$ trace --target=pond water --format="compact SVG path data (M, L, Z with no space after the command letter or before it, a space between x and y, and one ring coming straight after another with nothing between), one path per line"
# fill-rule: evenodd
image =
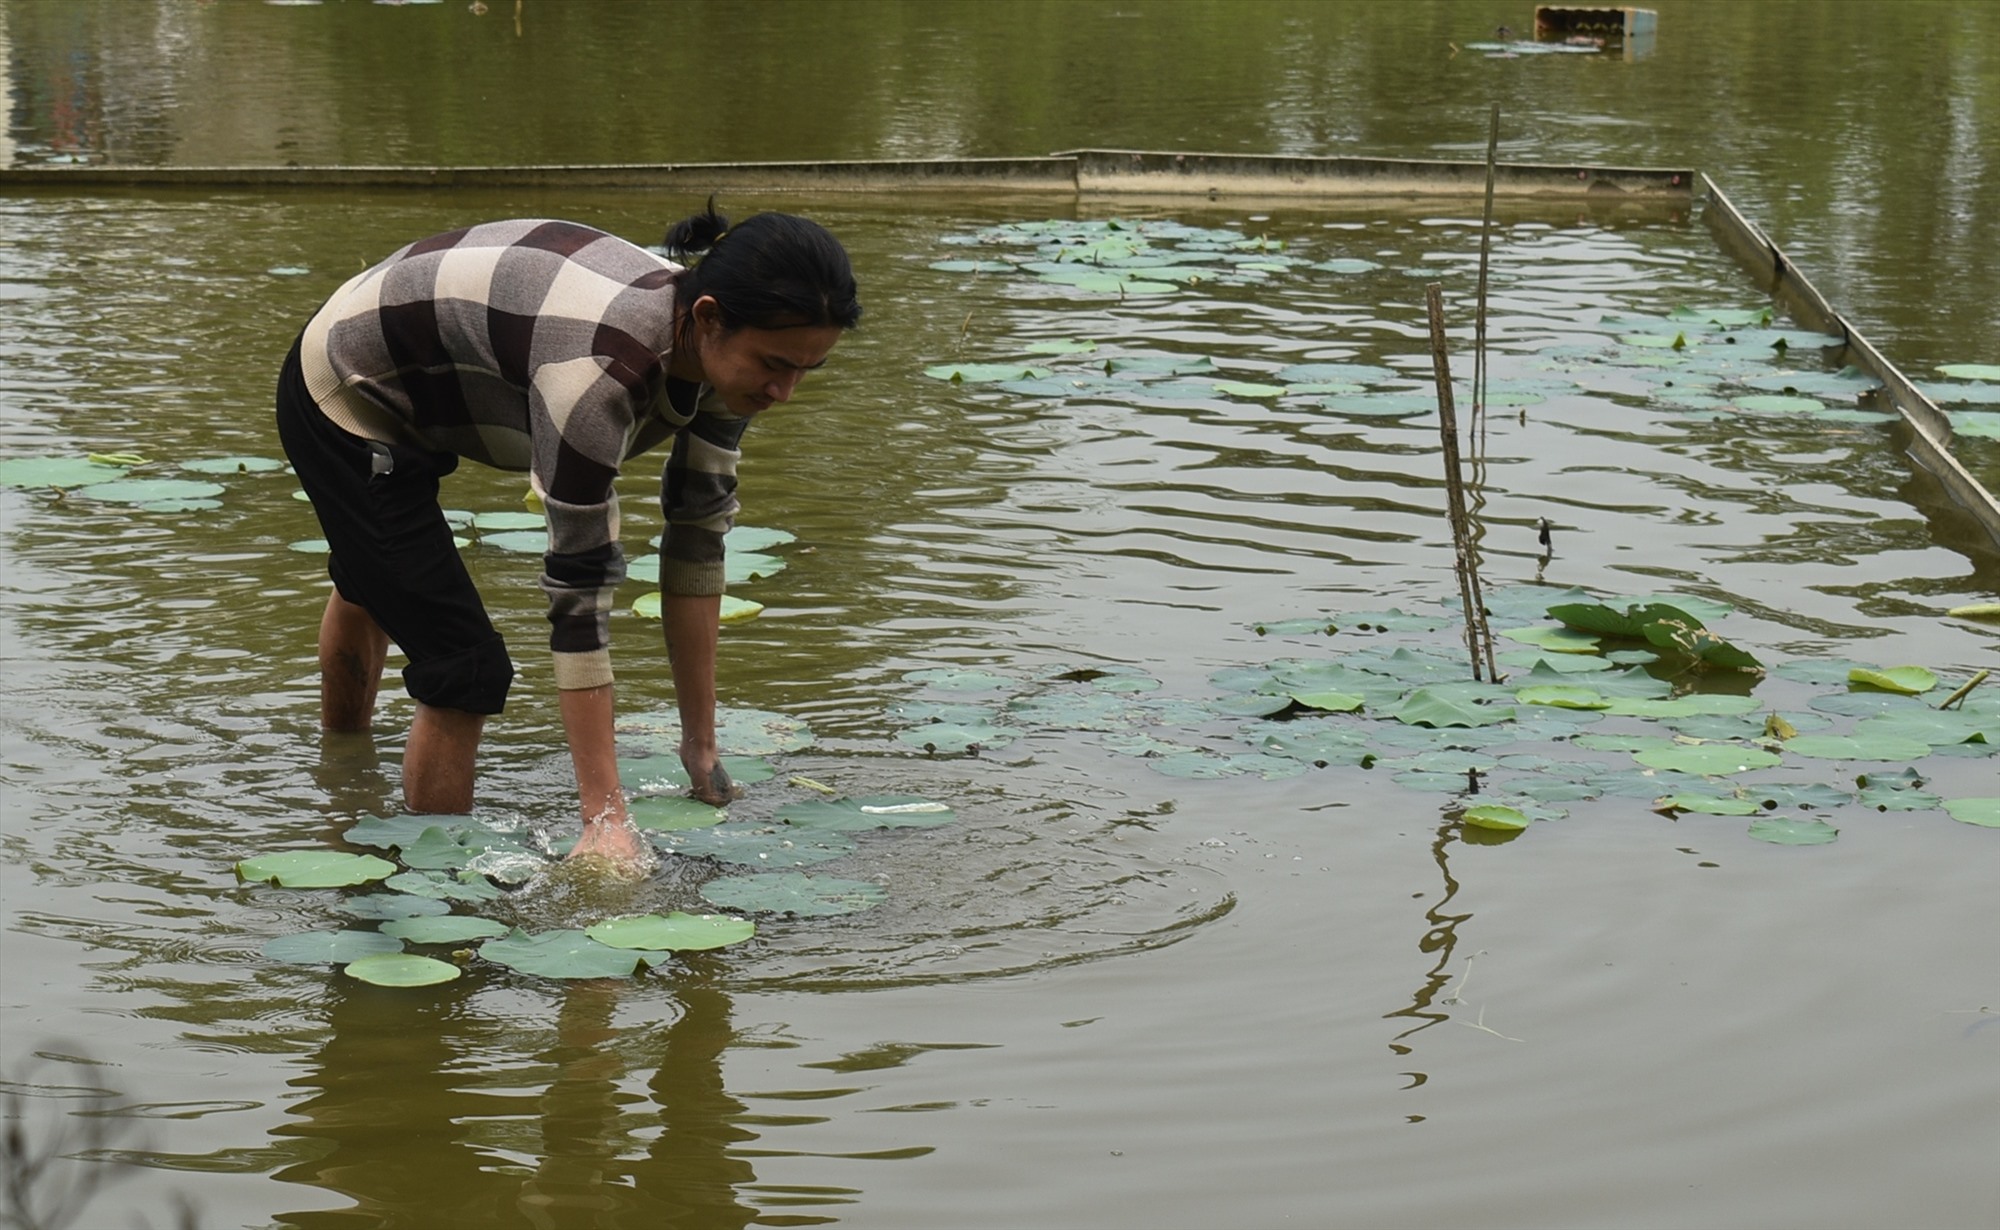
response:
M359 891L240 884L232 865L265 850L336 847L359 818L392 812L405 698L386 699L374 747L321 743L311 634L326 589L313 518L282 471L200 474L188 462L278 455L267 406L277 358L332 284L405 240L482 216L566 215L645 241L693 204L644 194L19 194L0 201L0 458L136 452L136 476L214 481L216 508L152 509L34 486L0 489L6 691L2 1075L50 1181L91 1184L83 1226L138 1225L186 1200L204 1226L1063 1225L1990 1225L2000 1204L1989 1162L2000 1089L1989 895L2000 844L1941 804L1993 795L2000 706L1976 689L1963 718L1991 741L1806 756L1726 779L1643 769L1637 738L1751 741L1774 711L1806 737L1913 728L1923 701L1846 691L1846 663L1929 666L1946 692L1995 662L1993 629L1940 613L1994 597L1996 557L1934 513L1881 418L1806 336L1719 313L1762 305L1685 210L1506 210L1496 231L1488 429L1469 466L1496 633L1519 632L1562 596L1676 595L1772 672L1676 678L1709 713L1518 706L1513 721L1436 731L1393 718L1406 693L1463 671L1422 291L1443 282L1460 385L1470 380L1475 208L1058 208L1036 201L755 201L811 211L850 243L869 317L795 402L747 438L744 524L790 532L779 572L732 588L766 610L724 631L723 699L811 727L730 810L734 830L834 790L948 802L950 824L857 834L853 851L803 871L877 885L882 904L850 915L762 919L755 940L625 979L558 982L478 961L443 987L386 989L261 954L273 937L351 926ZM1496 89L1519 90L1548 159L1737 164L1713 169L1901 363L1991 360L1992 304L1938 272L1992 237L1992 211L1953 211L1991 189L1992 19L1941 5L1902 27L1777 4L1832 69L1752 38L1668 4L1653 59L1577 66L1433 55L1491 32L1484 7L1202 6L1007 6L1025 46L1008 58L999 7L523 5L476 17L460 7L10 5L16 154L191 162L613 160L627 144L579 121L559 91L522 127L472 103L528 61L468 57L406 89L395 68L455 37L547 52L572 81L672 12L696 48L744 50L744 96L789 68L856 108L757 112L726 141L717 86L682 124L657 118L636 67L607 76L608 122L654 158L1015 154L1086 144L1464 155ZM476 534L466 553L524 673L482 756L482 817L559 837L574 803L545 664L536 557ZM700 902L709 864L684 858L628 891L542 877L472 912L537 929ZM1850 158L1924 156L1895 119L1849 105L1849 73L1940 77L1954 189L1925 195ZM621 611L615 630L623 710L670 709L670 680L648 621ZM467 467L448 481L447 502L474 513L520 510L520 479ZM69 70L98 108L81 151L62 148L44 86ZM1368 686L1359 714L1256 716L1266 696ZM1660 812L1653 798L1741 783L1761 817ZM1460 823L1460 807L1498 796L1545 816L1511 838ZM642 462L622 481L631 554L660 528ZM1500 636L1511 686L1581 659ZM340 96L337 125L290 124L299 81ZM1177 66L1216 101L1191 108L1157 83ZM2000 448L1969 435L1963 456L1991 487ZM1438 107L1404 97L1419 68L1442 74ZM1080 284L1057 244L1121 285ZM837 70L799 47L866 47ZM1930 239L1878 241L1916 215ZM1804 140L1831 113L1844 141ZM1916 285L1946 297L1927 323Z

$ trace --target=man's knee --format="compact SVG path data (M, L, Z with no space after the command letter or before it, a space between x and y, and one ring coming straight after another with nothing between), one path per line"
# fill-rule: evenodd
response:
M474 646L445 656L411 663L403 672L406 687L413 699L435 708L460 710L480 716L501 713L515 672L503 641L497 634Z

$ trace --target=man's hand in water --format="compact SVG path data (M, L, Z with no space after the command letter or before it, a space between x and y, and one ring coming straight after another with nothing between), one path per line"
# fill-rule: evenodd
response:
M580 836L567 858L596 857L605 858L621 865L637 865L650 864L654 856L650 845L624 815L601 817L585 821Z
M691 781L694 797L712 806L724 806L736 796L736 789L713 745L703 746L684 739L680 746L680 759Z

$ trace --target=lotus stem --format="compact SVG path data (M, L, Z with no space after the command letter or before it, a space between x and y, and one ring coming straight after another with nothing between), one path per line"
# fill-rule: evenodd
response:
M1981 669L1965 683L1938 705L1939 710L1950 709L1961 704L1972 691L1990 676L1990 670Z

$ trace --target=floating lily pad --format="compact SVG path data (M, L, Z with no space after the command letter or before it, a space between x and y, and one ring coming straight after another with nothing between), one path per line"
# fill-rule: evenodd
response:
M285 887L347 887L384 879L398 870L395 864L373 856L318 850L302 850L264 855L241 861L235 866L239 876L247 881L273 881Z
M1551 706L1568 709L1599 710L1609 708L1612 702L1607 700L1599 693L1591 689L1564 685L1536 685L1518 689L1514 695L1522 704Z
M932 827L951 823L957 816L948 805L916 796L898 795L815 800L789 804L778 811L777 818L796 827L826 831L850 832L881 828Z
M473 916L449 915L419 917L385 922L380 929L383 934L413 943L424 944L454 944L506 935L510 929L504 924Z
M739 551L727 554L724 561L725 583L732 585L742 584L752 580L771 577L784 570L786 562L778 557L758 552Z
M1535 626L1503 630L1499 634L1513 640L1553 652L1568 654L1587 654L1596 652L1599 644L1599 636L1564 626Z
M958 692L973 692L1009 689L1017 686L1014 680L986 671L972 668L940 667L915 670L903 676L903 680L939 690Z
M775 874L720 877L702 885L702 896L717 906L761 913L776 913L807 917L831 916L858 912L882 903L888 895L881 885L862 881L813 876L792 872Z
M969 724L934 722L898 731L894 737L897 742L935 754L952 755L981 750L996 750L1013 742L1018 736L1018 731L990 724Z
M1461 816L1463 822L1474 827L1497 831L1515 832L1525 829L1533 822L1531 817L1514 807L1500 804L1479 804L1465 809Z
M708 827L727 820L727 811L687 796L656 794L633 798L628 804L628 813L635 827L641 830L665 832Z
M1943 805L1945 811L1958 821L1983 827L2000 828L2000 798L1962 798L1945 801Z
M96 462L83 457L22 457L0 459L0 487L15 488L31 488L50 487L67 489L93 486L123 478L128 471L125 467Z
M1987 381L2000 381L2000 365L1990 364L1951 364L1940 366L1937 370L1943 374L1957 379Z
M1730 744L1710 743L1645 750L1634 753L1634 759L1645 767L1712 776L1720 776L1778 765L1783 759L1776 754L1757 748Z
M1712 815L1741 816L1755 815L1764 810L1759 803L1742 797L1711 795L1692 793L1679 793L1658 799L1655 804L1655 810L1693 812Z
M1849 671L1848 680L1850 685L1909 695L1918 695L1938 687L1938 678L1934 673L1920 666L1898 666L1900 667L1876 668L1857 667Z
M1865 738L1817 734L1799 736L1785 742L1784 749L1797 755L1822 759L1892 762L1902 762L1920 759L1928 755L1932 749L1926 743L1884 736Z
M391 920L450 913L450 904L438 897L392 891L387 893L373 893L344 898L339 907L343 912L357 918L381 920ZM392 877L383 883L388 887L397 877Z
M546 518L540 514L507 510L475 512L468 524L485 535L492 532L509 532L546 529Z
M139 505L202 500L222 494L223 488L217 483L187 479L146 479L124 478L77 488L71 493L75 498Z
M408 987L440 984L460 978L462 972L456 965L430 958L408 953L388 953L363 957L346 965L343 973L360 981L384 987Z
M400 941L390 936L368 931L341 930L337 931L314 931L274 938L263 945L261 954L272 960L290 964L345 964L369 956L399 952L403 946Z
M1823 783L1802 783L1767 782L1741 787L1745 795L1758 801L1768 809L1782 807L1801 807L1824 810L1847 805L1854 801L1852 795Z
M194 459L181 463L181 468L189 472L210 474L263 473L279 471L285 469L285 462L276 459L252 456L229 456L223 457Z
M1735 398L1735 403L1738 408L1751 412L1788 414L1797 413L1816 413L1826 409L1825 404L1815 398L1795 395L1773 394L1759 394Z
M1213 385L1214 390L1226 396L1249 399L1264 399L1277 397L1289 392L1284 386L1240 381L1217 381Z
M747 552L766 552L772 548L796 542L796 535L788 531L775 528L737 525L730 529L725 541L729 550Z
M384 886L399 893L426 899L477 902L496 900L504 894L477 872L465 870L455 875L439 872L415 871L401 873L384 880Z
M855 840L841 832L802 829L787 825L721 825L702 828L648 833L656 846L680 855L711 858L735 864L780 869L800 867L837 859L855 851Z
M1410 694L1392 716L1406 724L1433 727L1474 727L1512 720L1517 715L1513 706L1488 706L1452 698L1433 688L1420 688Z
M586 928L585 932L591 939L614 948L654 951L686 951L709 950L743 942L755 934L755 925L748 920L717 914L691 914L675 911L663 916L655 914L609 920Z
M1079 339L1050 339L1031 343L1022 348L1029 354L1070 355L1091 353L1097 349L1097 342Z
M634 973L641 961L639 953L630 949L612 947L598 942L580 930L555 930L531 935L517 928L503 937L488 941L479 948L479 956L526 974L555 978L625 977Z
M546 530L515 530L498 532L482 531L478 540L481 545L508 552L524 554L544 554L548 547L548 536Z
M330 553L330 543L322 538L317 538L298 541L288 544L288 549L294 552L305 554L323 555Z
M1788 845L1813 845L1830 843L1837 839L1838 830L1824 821L1809 818L1765 817L1751 821L1748 832L1753 839L1773 844Z

